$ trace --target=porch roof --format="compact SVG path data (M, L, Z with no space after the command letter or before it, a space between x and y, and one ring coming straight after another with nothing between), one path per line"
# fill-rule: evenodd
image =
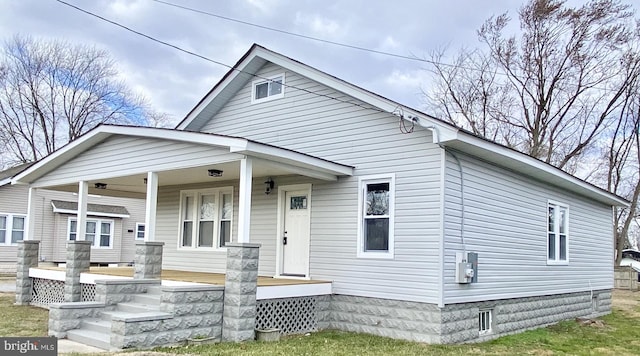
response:
M334 162L291 150L239 137L228 136L206 133L169 129L129 126L107 125L100 125L13 177L12 184L31 184L37 187L48 185L38 184L39 180L90 149L110 138L117 137L123 137L137 139L152 139L170 142L194 144L208 146L212 149L225 151L237 157L255 157L271 165L279 167L295 168L299 174L326 180L335 180L339 176L352 176L354 167ZM179 164L171 162L158 168L158 172L181 169L188 167L184 162ZM103 174L98 178L106 178L122 176L123 172L110 174ZM120 154L124 160L136 152L132 150ZM77 178L73 181L58 181L59 184L69 184L81 180ZM91 176L91 172L87 172L87 176ZM131 174L140 173L131 171ZM53 186L58 184L49 184Z
M129 218L130 215L127 209L123 206L118 206L98 204L93 204L89 203L87 206L87 215L94 216L124 218ZM51 200L51 203L54 213L73 214L73 215L77 214L78 203L74 202L57 200Z

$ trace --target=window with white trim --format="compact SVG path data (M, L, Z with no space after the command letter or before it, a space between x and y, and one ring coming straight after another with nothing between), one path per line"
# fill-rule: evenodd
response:
M559 203L548 201L548 208L547 257L548 264L566 264L568 261L568 253L569 233L568 229L569 207Z
M144 240L145 228L145 224L143 223L136 223L135 235L135 239L138 240Z
M189 190L181 192L180 219L180 235L179 246L183 248L221 248L231 241L232 232L233 210L233 194L232 187L223 187L225 188L201 190Z
M23 240L24 236L26 216L22 215L12 214L0 214L0 245L14 245L18 242Z
M478 330L480 335L491 333L492 329L492 310L480 310L478 316Z
M257 80L252 82L252 97L251 99L252 103L256 103L284 97L284 93L285 85L284 87L285 74L283 73L278 75L267 78Z
M92 248L113 248L114 228L114 220L96 219L87 219L86 222L85 241L92 241ZM69 217L68 226L68 239L72 241L77 239L77 219Z
M388 176L373 176L361 177L359 183L359 215L358 238L358 257L385 258L392 258L394 245L394 192L395 178L392 174Z

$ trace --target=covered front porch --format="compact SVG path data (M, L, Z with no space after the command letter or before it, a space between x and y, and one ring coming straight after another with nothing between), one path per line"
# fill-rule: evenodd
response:
M86 231L88 194L142 198L146 200L145 220L142 224L144 237L138 241L135 264L139 278L156 278L161 268L225 274L227 244L258 243L261 250L259 276L312 279L309 269L311 229L310 225L312 184L337 181L338 177L353 175L353 167L348 166L289 150L236 137L162 129L102 125L14 177L13 184L29 184L31 193L38 188L74 192L78 197L76 241L99 238L100 231ZM26 222L25 240L31 240L38 223L34 217ZM35 194L30 194L29 216L37 216L32 201Z
M91 287L102 314L115 304L107 302L114 297L130 299L124 291L137 294L154 290L165 299L185 294L224 295L224 324L222 328L222 340L237 341L252 339L257 314L265 300L313 299L331 294L331 282L313 281L309 267L311 193L313 182L336 182L338 177L352 175L354 168L296 152L240 138L163 129L111 126L100 126L15 177L13 183L30 185L29 211L24 240L19 247L17 304L26 304L46 293L38 284L61 291L63 306L55 305L56 310L74 309L91 300ZM99 238L100 231L87 231L87 198L89 194L146 198L146 209L143 238L136 242L133 268L90 269L91 239ZM75 239L67 242L67 256L65 269L38 269L38 241L33 240L33 231L38 226L33 201L33 190L42 188L78 192ZM66 330L53 328L53 335L67 335ZM129 317L127 322L136 323L139 317ZM64 318L74 314L52 313ZM154 315L156 321L170 316ZM173 313L170 318L179 318L179 314ZM116 345L128 344L115 340Z

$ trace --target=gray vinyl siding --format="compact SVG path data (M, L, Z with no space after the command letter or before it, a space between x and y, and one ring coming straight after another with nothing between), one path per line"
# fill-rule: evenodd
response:
M5 185L0 187L0 213L5 214L14 214L27 215L27 205L28 186L9 185ZM16 262L17 256L17 247L10 245L0 245L0 262ZM10 236L6 236L6 239L10 239Z
M431 143L431 137L428 131L418 127L411 134L401 134L399 127L399 118L388 113L367 109L368 105L290 71L285 72L285 98L251 105L251 82L247 83L202 129L206 132L238 136L294 150L355 167L355 177L342 177L336 182L314 182L312 193L310 264L311 279L333 280L334 293L434 303L438 301L439 289L440 193L440 149ZM395 219L395 257L391 259L365 259L357 257L358 195L358 177L362 176L391 173L396 174ZM258 76L269 77L286 71L269 63L258 72ZM309 92L321 93L327 96L319 96Z
M444 299L445 304L564 293L613 288L613 257L611 207L562 191L546 184L467 156L457 153L462 165L464 180L464 239L466 250L478 253L478 284L462 285L455 283L455 252L463 250L460 234L461 218L460 178L458 165L448 153L446 171ZM568 265L547 265L547 205L549 200L567 204L569 209Z
M40 241L40 259L46 262L65 262L68 220L73 215L54 213L51 204L51 200L77 201L77 196L72 193L40 189L36 189L34 198L36 219L34 238ZM91 263L125 263L132 262L135 252L134 233L129 233L128 229L135 229L135 221L144 222L145 212L145 200L104 196L100 197L89 196L88 203L125 206L130 214L130 218L101 218L114 221L113 249L92 249ZM28 187L24 185L4 185L0 189L0 213L27 214L28 198ZM17 248L13 246L0 246L0 262L15 262L17 258Z
M125 176L144 173L151 171L159 172L168 169L176 169L182 167L190 167L242 158L238 155L228 153L228 149L217 149L211 146L174 141L167 139L154 139L135 137L125 137L120 136L109 138L93 147L37 180L35 184L39 186L50 186L71 183L76 183L81 180L99 179L104 177ZM86 172L91 172L90 177Z

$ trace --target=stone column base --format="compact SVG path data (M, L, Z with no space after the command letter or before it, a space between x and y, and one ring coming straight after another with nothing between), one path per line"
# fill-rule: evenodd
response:
M17 242L18 246L16 273L16 305L27 305L31 302L32 288L32 281L29 275L29 269L38 266L39 256L39 247L40 241L31 240Z
M147 241L136 242L136 249L134 263L134 279L161 279L162 264L163 242Z
M256 317L257 313L256 298L258 271L259 250L260 244L242 243L232 243L226 245L227 251L223 316L222 340L236 342L254 340Z
M90 257L92 241L76 240L67 242L66 270L64 295L65 302L77 302L81 301L81 292L80 277L81 273L89 271L90 263Z

